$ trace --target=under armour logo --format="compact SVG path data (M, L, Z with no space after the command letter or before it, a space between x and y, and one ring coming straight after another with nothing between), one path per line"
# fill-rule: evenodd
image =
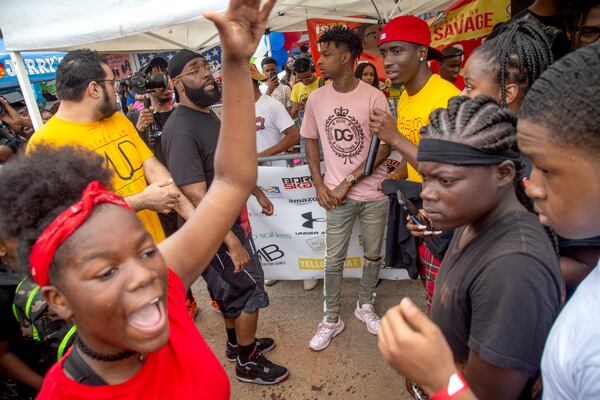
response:
M313 229L314 226L314 222L326 222L326 218L313 218L312 212L308 212L300 215L307 221L302 224L302 226L309 229Z

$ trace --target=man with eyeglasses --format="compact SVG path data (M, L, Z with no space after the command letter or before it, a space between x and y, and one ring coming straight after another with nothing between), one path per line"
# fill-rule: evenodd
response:
M572 42L574 49L585 47L597 42L600 38L600 0L572 0L568 3L566 13L567 33Z
M68 53L59 64L56 80L57 88L57 96L61 101L58 112L30 138L28 150L43 143L55 146L64 146L71 145L85 147L103 156L114 173L113 178L113 189L126 200L135 211L157 244L165 238L157 213L168 213L175 209L185 219L193 212L193 207L176 186L169 172L158 160L142 140L135 128L125 116L118 112L119 108L116 98L116 89L118 82L103 56L87 48Z
M247 212L245 208L226 237L223 244L203 273L211 298L215 301L223 315L226 332L226 356L229 361L236 363L236 376L241 381L260 384L276 384L288 378L288 369L271 362L262 355L276 347L272 338L256 338L259 310L269 305L269 300L264 288L264 275L256 249L252 240ZM195 206L201 206L204 196L214 180L214 156L216 151L221 121L210 108L220 99L221 93L213 76L211 66L206 59L199 54L188 50L180 50L170 61L167 69L179 99L179 104L164 126L161 142L166 164L173 176L175 182ZM263 213L269 215L273 213L272 206L263 206Z

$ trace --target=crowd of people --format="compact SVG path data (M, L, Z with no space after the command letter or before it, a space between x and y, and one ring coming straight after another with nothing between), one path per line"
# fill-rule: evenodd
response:
M428 23L414 16L399 16L367 33L336 25L319 35L318 77L309 54L289 58L280 75L276 60L266 56L258 67L250 61L276 1L232 0L226 13L206 12L219 33L223 50L221 79L215 79L213 66L199 53L181 49L168 62L156 57L141 71L148 76L167 75L165 87L148 90L127 108L120 82L99 52L83 49L67 53L57 70L57 107L43 112L45 124L35 132L27 112L19 112L1 97L3 127L0 133L0 351L0 399L181 398L229 399L229 378L214 353L223 351L239 381L270 386L285 381L291 372L265 356L277 346L274 337L257 337L260 312L270 305L265 280L245 205L253 195L267 217L274 213L273 205L257 184L257 166L288 166L287 161L257 160L287 152L302 141L318 204L327 211L323 314L307 347L322 352L346 327L340 316L344 265L354 224L359 221L364 262L353 314L376 339L383 358L405 379L408 392L417 399L600 399L600 349L597 343L600 276L600 175L600 5L597 0L574 2L562 14L541 0L500 26L463 62L463 51L457 47L433 48ZM422 279L428 309L424 313L407 297L385 313L375 303L380 270L394 253L412 277ZM190 287L202 275L212 303L223 317L223 348L209 348L193 320L198 308ZM370 144L374 136L381 140L371 173L365 173ZM393 171L384 164L394 150L403 159ZM376 62L358 62L364 50L373 58L375 47L381 56ZM389 86L402 92L395 106L388 101ZM318 281L306 280L303 288L313 290ZM438 61L440 74L432 73L432 60ZM212 107L221 102L220 116Z

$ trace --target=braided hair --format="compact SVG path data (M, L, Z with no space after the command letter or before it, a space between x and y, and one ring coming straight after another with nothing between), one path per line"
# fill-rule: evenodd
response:
M547 129L558 142L567 146L572 146L582 149L591 157L597 158L600 151L600 42L580 49L565 56L551 66L534 84L527 94L522 104L519 118L540 125Z
M112 174L106 167L104 160L100 155L80 147L68 146L59 148L38 145L26 155L22 155L4 165L0 173L0 187L8 189L0 191L0 236L7 238L20 237L17 252L18 266L24 271L29 270L29 255L36 240L53 220L63 211L81 199L82 193L89 183L96 180L108 188L112 186ZM51 265L50 276L52 282L57 282L60 270L57 266L57 260L61 260L61 255L68 253L68 241L60 247Z
M510 151L518 151L516 130L517 118L515 114L507 108L501 108L491 96L481 95L472 100L463 95L450 98L447 109L438 108L430 114L430 124L421 128L421 138L433 138L462 143L489 153L500 153ZM523 180L526 166L522 161L515 164L516 171L514 179L515 193L521 204L530 212L534 212L533 201L526 195ZM558 243L556 235L549 228L545 227L547 233L554 247L556 254L558 254Z
M541 74L553 61L551 44L543 30L535 23L524 20L517 20L503 25L495 34L493 38L487 40L478 48L474 52L490 66L491 73L496 75L496 81L501 87L501 106L507 108L506 93L506 87L509 82L516 83L524 93Z

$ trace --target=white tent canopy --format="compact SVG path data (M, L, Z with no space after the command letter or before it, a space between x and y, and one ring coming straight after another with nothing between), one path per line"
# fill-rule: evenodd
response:
M169 50L181 48L195 49L209 48L219 43L214 25L201 16L204 10L225 10L228 4L227 0L107 0L103 1L79 0L46 1L34 0L0 0L0 28L2 29L7 51L55 50L69 50L86 47L101 51L138 51ZM393 0L279 0L271 16L268 27L273 31L300 31L306 29L306 18L329 18L367 15L384 20L399 14L418 14L446 4L449 0L402 0L397 3Z
M169 50L184 48L193 50L208 49L218 44L218 36L215 27L201 16L204 10L224 11L228 5L228 0L67 0L53 1L31 0L0 0L0 24L6 48L10 53L25 100L36 129L42 124L30 83L25 72L20 52L36 50L71 50L79 48L88 48L105 52L117 52ZM394 16L404 14L420 14L446 5L453 0L279 0L270 17L268 28L272 31L301 31L306 29L306 19L314 18L346 19L350 16L367 15L374 17L372 21L387 20Z

